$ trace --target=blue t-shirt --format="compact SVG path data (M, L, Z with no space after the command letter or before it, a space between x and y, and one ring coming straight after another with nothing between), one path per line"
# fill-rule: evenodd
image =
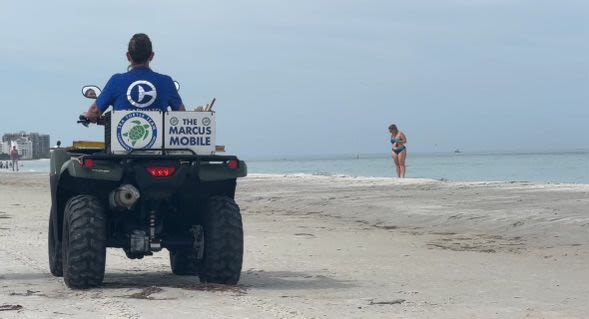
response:
M112 76L97 99L96 104L102 114L108 107L112 105L114 110L157 110L166 111L169 105L173 111L177 111L183 103L171 77L154 72L148 68L136 68L126 73L116 74Z

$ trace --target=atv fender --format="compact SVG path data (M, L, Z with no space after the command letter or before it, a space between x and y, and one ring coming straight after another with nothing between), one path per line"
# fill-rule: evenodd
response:
M122 179L123 173L123 167L117 163L99 161L95 161L95 166L91 168L83 167L81 163L78 159L71 159L65 162L61 168L60 176L62 175L66 170L70 177L106 181L118 181Z
M60 175L62 172L62 168L63 164L69 160L70 160L71 156L65 149L55 149L51 151L50 168L50 174L51 176L56 175Z
M64 149L56 149L52 151L50 165L51 172L49 173L53 176L62 176L66 171L72 178L82 178L106 181L120 181L123 175L123 167L116 162L96 161L95 166L91 168L82 167L81 162L76 158L72 158L72 155ZM60 183L58 179L56 183Z
M238 168L234 170L229 169L226 165L220 165L205 163L201 163L200 167L198 172L199 178L202 182L208 182L235 179L239 177L245 177L247 174L247 166L245 162L240 160L239 163Z

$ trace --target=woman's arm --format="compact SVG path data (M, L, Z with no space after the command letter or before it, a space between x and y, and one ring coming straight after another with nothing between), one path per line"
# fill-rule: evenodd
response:
M403 144L407 144L407 139L404 133L401 132L400 135L400 139Z

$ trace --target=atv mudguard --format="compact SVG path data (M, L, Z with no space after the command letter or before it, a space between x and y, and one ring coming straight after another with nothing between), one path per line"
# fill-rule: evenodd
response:
M247 166L245 162L240 160L237 170L229 170L226 166L222 165L218 165L212 164L205 162L201 163L199 169L198 174L200 181L205 182L209 182L227 180L235 179L241 177L245 177L247 174Z
M95 180L112 181L120 181L123 175L123 167L117 163L109 162L99 162L91 169L83 167L80 161L74 158L64 149L52 150L51 163L50 165L51 169L51 175L57 175L61 177L65 171L73 178L83 178Z

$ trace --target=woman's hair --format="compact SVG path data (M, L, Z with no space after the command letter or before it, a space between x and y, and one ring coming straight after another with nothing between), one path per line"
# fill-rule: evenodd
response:
M388 129L390 130L388 131L398 131L398 129L396 125L395 124L391 124Z
M142 33L138 33L133 35L133 36L129 42L128 47L128 52L130 56L134 63L143 63L147 62L152 53L152 44L148 36Z

